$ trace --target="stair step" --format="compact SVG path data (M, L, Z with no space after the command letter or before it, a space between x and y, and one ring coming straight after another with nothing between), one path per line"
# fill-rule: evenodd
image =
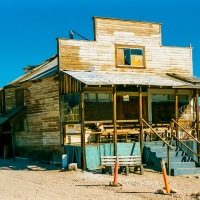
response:
M145 148L149 148L150 151L155 152L166 152L167 151L167 147L157 147L153 146L151 147L147 147ZM169 151L172 151L170 152L177 151L181 151L179 147L172 147L175 149Z
M169 158L171 159L171 162L189 162L190 161L190 157L188 156L177 156ZM163 159L165 162L166 164L167 160L167 157L158 157L159 160Z
M192 174L196 174L200 173L200 168L196 167L197 168L173 168L171 171L171 175L173 176L188 175Z
M171 162L171 168L195 168L196 167L195 162L191 162L193 161L189 162Z
M152 142L144 142L145 146L164 146L164 143L161 141L156 141Z
M180 156L184 156L184 152L182 151L171 151L170 154L171 157ZM156 156L159 157L167 157L167 152L166 151L164 152L155 152Z
M172 176L176 176L194 174L200 174L200 167L196 167L196 162L194 162L192 158L179 148L180 147L175 146L175 141L169 141L171 142L167 142L175 149L171 150L170 149L171 169L171 174ZM159 142L146 142L145 144L143 154L144 152L144 159L146 164L153 164L155 168L155 170L161 171L161 165L160 161L162 158L166 164L166 169L167 167L167 144L166 146L163 142L157 141Z

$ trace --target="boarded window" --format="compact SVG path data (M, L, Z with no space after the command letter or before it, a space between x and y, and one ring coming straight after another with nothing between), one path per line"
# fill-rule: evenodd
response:
M24 89L17 89L15 92L16 103L16 107L19 106L25 105L24 104Z
M130 46L121 46L117 45L116 48L116 62L118 67L128 66L131 67L145 67L144 51L144 47Z

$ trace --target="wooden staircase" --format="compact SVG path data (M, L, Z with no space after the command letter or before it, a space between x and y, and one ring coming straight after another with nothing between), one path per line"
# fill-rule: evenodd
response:
M174 149L170 151L171 165L171 170L170 174L173 176L179 176L184 175L195 174L200 173L200 168L195 160L179 147L175 145L175 142L170 141L169 143ZM152 165L156 171L161 171L161 165L160 161L162 158L165 162L167 168L167 147L165 143L161 141L154 141L152 142L146 142L144 143L143 154L143 162L148 165Z

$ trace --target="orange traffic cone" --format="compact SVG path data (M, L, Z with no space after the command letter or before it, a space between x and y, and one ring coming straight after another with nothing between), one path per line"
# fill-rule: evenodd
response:
M162 172L164 180L165 187L167 195L168 194L170 194L170 188L168 184L167 174L166 171L165 164L164 160L161 160L161 164Z
M118 174L119 162L119 158L117 155L116 159L114 171L114 181L112 182L110 182L110 186L120 186L118 185L122 186L123 185L119 183L118 180Z
M114 180L113 185L115 185L115 187L118 183L118 173L119 161L119 157L116 157L116 160L114 172Z

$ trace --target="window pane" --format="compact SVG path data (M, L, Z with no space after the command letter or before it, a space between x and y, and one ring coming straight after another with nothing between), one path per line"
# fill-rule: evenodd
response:
M152 97L152 101L155 102L165 101L169 101L170 99L170 95L166 94L153 94Z
M125 65L131 65L130 51L130 49L124 49L125 63Z
M131 49L131 55L143 55L143 50L141 49Z
M110 95L109 93L99 93L98 96L98 102L111 102Z
M120 49L120 47L117 51L117 65L125 65L124 56L124 49Z
M88 101L91 102L96 102L96 93L88 93Z
M118 66L123 65L137 67L144 67L144 51L143 47L136 48L120 47L118 49L117 47L117 52L116 57L117 55L116 61Z

